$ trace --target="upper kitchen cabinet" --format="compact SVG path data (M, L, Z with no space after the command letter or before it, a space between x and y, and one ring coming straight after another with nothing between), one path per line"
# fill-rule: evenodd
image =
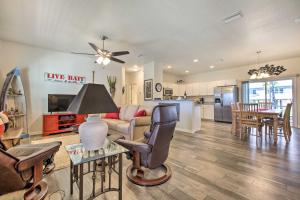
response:
M199 94L200 95L207 95L208 91L208 83L204 82L200 82L198 86Z
M212 82L208 82L207 85L207 90L206 95L214 95L214 89L217 85L218 83L214 81Z
M178 96L183 96L186 90L186 88L185 84L178 84Z
M200 94L200 90L199 86L200 88L200 83L194 83L190 86L192 87L192 96L199 96Z
M185 89L187 96L194 96L193 91L193 84L195 83L190 83L185 85Z

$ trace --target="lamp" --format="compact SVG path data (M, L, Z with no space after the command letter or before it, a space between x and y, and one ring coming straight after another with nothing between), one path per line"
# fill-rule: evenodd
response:
M116 106L104 85L100 84L95 84L89 83L84 85L71 103L68 109L68 111L79 114L95 114L111 112L117 112L118 110L117 106ZM89 115L86 122L82 123L79 127L79 131L80 139L82 143L86 150L96 150L102 148L108 131L108 127L106 123L100 119L99 115Z
M105 57L103 61L103 65L106 65L110 63L110 59L107 57Z
M96 61L99 65L100 64L103 62L104 58L101 56L99 57L98 58Z

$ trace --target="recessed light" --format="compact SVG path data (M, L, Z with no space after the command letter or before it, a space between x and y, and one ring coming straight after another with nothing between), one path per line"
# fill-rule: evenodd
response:
M208 67L211 69L215 68L215 66L211 65L213 66Z
M169 69L171 69L173 67L169 65L169 66L166 67Z
M223 22L226 23L226 24L238 19L242 18L243 16L242 12L240 11L233 13L232 15L227 17L223 19Z
M189 73L189 70L185 70L185 73Z
M295 23L300 23L300 17L295 19L294 20Z
M193 62L195 63L199 61L198 59L194 59Z

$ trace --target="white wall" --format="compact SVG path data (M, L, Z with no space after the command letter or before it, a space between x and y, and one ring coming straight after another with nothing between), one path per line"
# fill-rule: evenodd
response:
M206 73L202 73L194 74L183 77L183 78L187 83L192 82L203 82L219 80L234 79L236 79L240 81L244 81L249 79L249 75L247 74L248 70L253 68L255 66L253 65L251 66L245 66L223 70L214 70ZM296 77L297 74L300 74L300 57L295 57L297 58L292 58L288 59L271 61L267 63L265 63L259 64L262 66L266 64L282 65L283 66L288 70L278 77ZM298 105L300 101L300 76L294 79L296 79L296 103L293 105L295 110L297 111L298 121L298 127L300 127L300 105Z
M95 83L105 84L108 89L106 77L108 75L113 75L117 76L117 83L115 101L118 105L122 100L122 94L121 90L122 84L122 66L113 63L113 62L104 68L102 66L94 64L94 58L49 50L0 40L0 85L1 89L7 73L12 69L17 66L21 68L24 87L28 103L27 107L29 116L29 132L32 134L41 133L42 127L42 114L47 112L47 95L52 93L65 94L77 94L82 85L78 84L49 82L44 80L44 73L48 72L77 75L86 77L88 82L92 82L92 71L95 70Z
M168 83L176 83L178 79L179 80L183 78L180 76L175 75L165 72L163 72L163 82Z
M143 87L144 81L144 74L143 70L141 70L137 72L126 72L126 84L135 84L137 87L137 94L134 95L137 95L138 103L139 105L143 105L144 101Z

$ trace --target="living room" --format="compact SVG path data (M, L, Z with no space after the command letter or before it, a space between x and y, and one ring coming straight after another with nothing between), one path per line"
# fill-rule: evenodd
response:
M300 2L296 0L278 1L220 1L216 0L162 1L75 1L68 0L56 1L15 1L3 0L0 9L0 170L0 199L206 199L299 199L300 177L299 163L300 123L300 67Z

